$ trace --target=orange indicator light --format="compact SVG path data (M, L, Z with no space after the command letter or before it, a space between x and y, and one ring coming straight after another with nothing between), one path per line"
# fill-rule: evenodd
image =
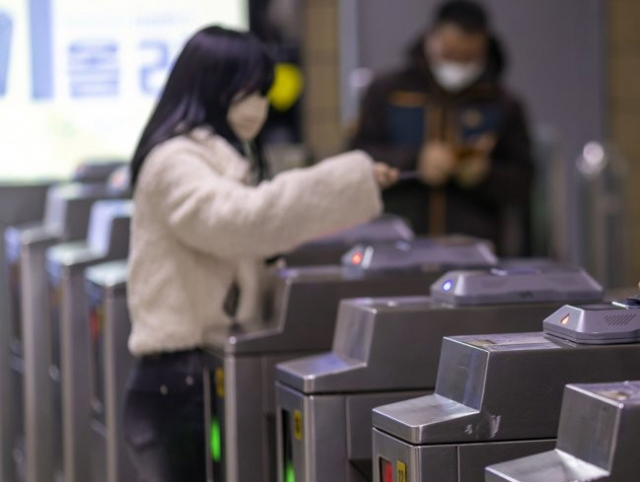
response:
M363 256L364 257L362 252L356 252L352 257L352 263L356 265L360 265L363 260Z

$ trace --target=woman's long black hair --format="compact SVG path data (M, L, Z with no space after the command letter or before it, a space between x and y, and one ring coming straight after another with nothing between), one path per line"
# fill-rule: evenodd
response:
M239 32L215 26L211 26L198 31L187 43L178 57L165 85L163 92L141 136L131 163L131 184L134 189L146 157L155 146L175 136L186 133L199 126L207 126L241 151L241 143L228 124L227 115L231 104L238 94L267 93L273 82L274 74L274 63L261 42L250 33Z

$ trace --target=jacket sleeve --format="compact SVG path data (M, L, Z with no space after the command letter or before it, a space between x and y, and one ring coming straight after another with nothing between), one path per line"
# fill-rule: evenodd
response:
M201 159L189 153L173 152L147 160L149 171L145 177L150 181L144 189L170 229L181 242L195 250L224 258L253 257L267 257L290 250L307 241L365 222L378 215L382 208L379 189L373 175L371 158L362 152L351 152L325 161L313 167L286 172L256 187L248 186L218 175Z
M413 170L416 166L419 149L394 146L389 137L388 128L388 100L392 90L392 78L382 78L373 82L363 99L359 116L359 123L355 134L349 142L349 149L363 149L377 161L386 163L402 170Z
M511 99L506 116L505 125L492 155L492 166L488 177L479 185L470 191L486 202L499 205L528 202L530 195L535 169L532 153L532 148L525 115L521 104Z

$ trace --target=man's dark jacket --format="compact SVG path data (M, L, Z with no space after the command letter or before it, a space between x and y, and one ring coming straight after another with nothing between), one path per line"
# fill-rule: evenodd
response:
M493 240L500 249L503 239L503 215L507 206L519 206L525 212L529 201L534 169L527 125L521 104L502 88L500 80L503 62L498 47L494 42L485 73L474 85L458 94L449 94L436 83L432 75L420 42L411 52L410 63L404 70L379 78L373 82L363 100L358 128L349 147L365 150L375 159L407 171L415 171L420 148L429 141L444 141L454 146L461 159L468 155L477 138L485 134L493 135L497 142L491 155L492 165L489 176L474 188L463 188L453 180L442 188L431 188L417 180L403 181L383 194L386 211L408 218L417 234L463 233Z

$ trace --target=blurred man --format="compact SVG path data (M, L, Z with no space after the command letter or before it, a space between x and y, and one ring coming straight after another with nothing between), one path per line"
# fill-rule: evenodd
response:
M410 61L404 70L375 80L363 100L359 126L350 146L365 150L378 160L416 174L384 193L386 211L409 218L416 232L423 234L465 233L490 239L501 249L504 236L503 214L507 206L526 206L529 199L533 170L530 141L522 106L501 86L505 60L499 44L492 32L485 11L475 2L464 0L455 0L443 4L438 11L433 26L410 51Z

